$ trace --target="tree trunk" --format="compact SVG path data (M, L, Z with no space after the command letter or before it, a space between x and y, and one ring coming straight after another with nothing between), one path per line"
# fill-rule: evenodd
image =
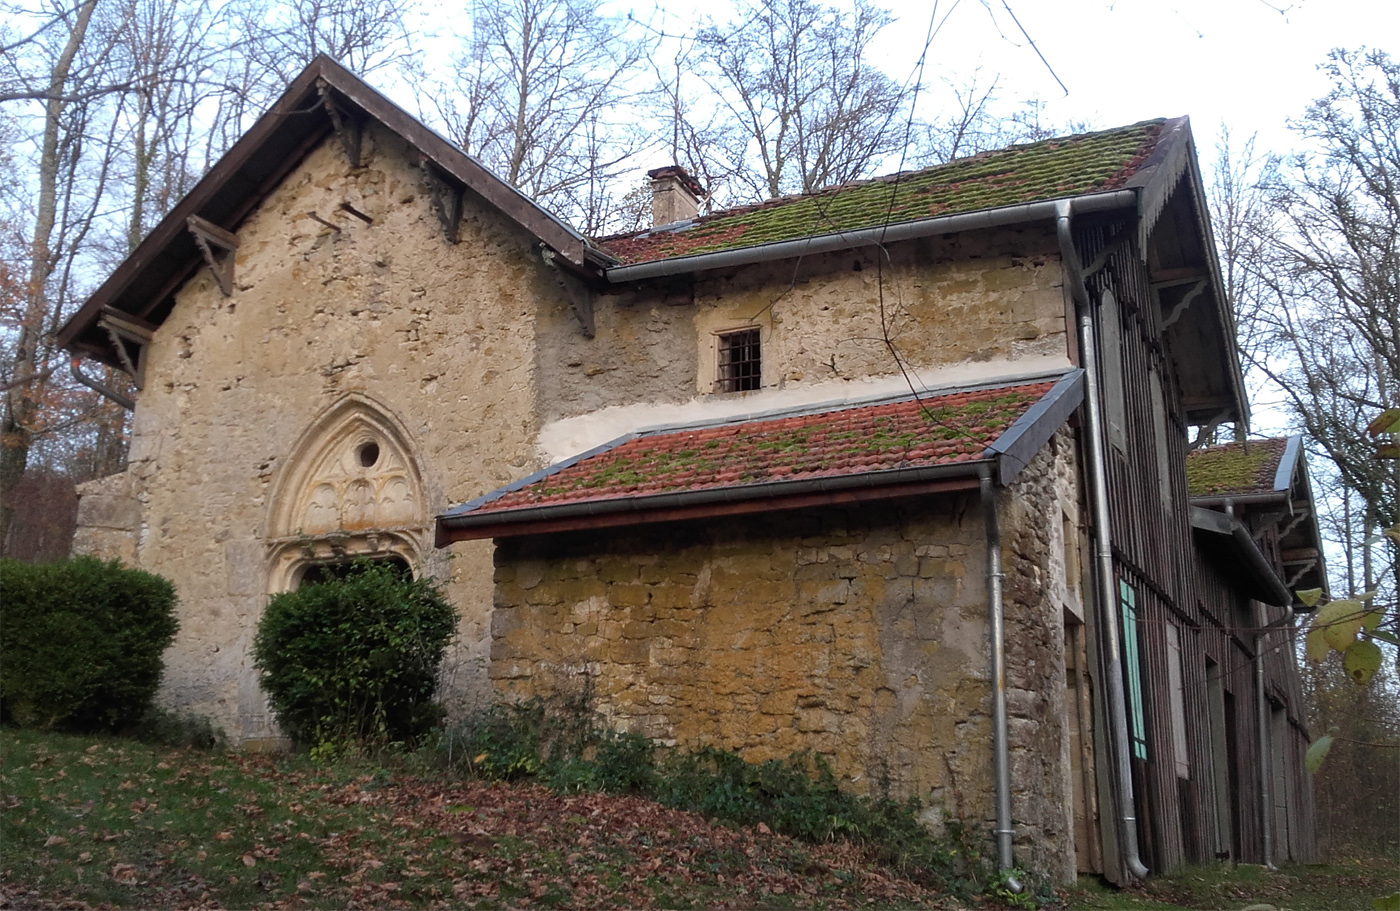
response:
M39 363L40 338L48 315L47 281L55 265L50 243L56 217L58 189L60 119L67 105L63 97L74 57L82 44L97 1L88 0L79 8L64 49L52 67L46 108L34 233L30 246L31 261L24 313L16 346L13 381L17 382L6 397L0 423L0 554L7 552L10 523L14 512L13 494L24 473L32 440L32 425L45 383L41 375L44 365Z

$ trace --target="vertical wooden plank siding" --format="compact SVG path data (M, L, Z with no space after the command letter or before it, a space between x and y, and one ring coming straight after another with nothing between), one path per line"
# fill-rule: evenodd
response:
M1103 378L1105 383L1121 382L1126 413L1122 447L1107 445L1107 467L1117 589L1118 581L1132 585L1137 598L1143 700L1148 722L1148 757L1133 763L1145 862L1156 872L1168 872L1186 863L1216 860L1216 790L1213 778L1206 664L1207 657L1220 667L1233 736L1232 853L1235 860L1258 863L1264 859L1259 797L1259 751L1253 659L1255 649L1253 607L1200 553L1192 538L1185 467L1188 439L1173 368L1161 343L1161 312L1136 243L1131 241L1109 257L1105 268L1087 280L1093 300L1111 291L1121 325L1121 376ZM1301 697L1285 631L1274 630L1266 639L1266 685L1289 710L1291 750L1307 742L1300 717ZM1187 778L1179 778L1174 760L1167 623L1180 629L1184 722L1191 750ZM1136 233L1133 223L1082 226L1075 237L1082 259L1089 263L1122 232ZM1294 780L1290 800L1302 826L1311 826L1311 801L1304 783ZM1150 420L1154 407L1152 374L1158 376L1167 440L1157 440L1158 421ZM1282 616L1282 609L1271 609L1270 619Z

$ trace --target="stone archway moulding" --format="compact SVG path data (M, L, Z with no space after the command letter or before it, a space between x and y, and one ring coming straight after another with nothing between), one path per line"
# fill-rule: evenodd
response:
M360 556L377 557L398 556L417 567L428 541L428 516L421 472L407 429L387 408L363 394L351 393L329 408L302 434L278 476L270 500L264 539L269 547L269 594L293 589L307 566Z

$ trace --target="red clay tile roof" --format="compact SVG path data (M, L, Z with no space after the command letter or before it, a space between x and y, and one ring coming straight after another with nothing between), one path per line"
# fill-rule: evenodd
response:
M921 170L831 188L812 194L781 198L700 217L684 229L613 236L596 241L601 248L627 264L764 244L941 216L1118 189L1131 177L1154 150L1165 120L1154 120L1116 129L1024 144Z
M566 462L539 477L483 497L450 513L476 515L588 500L600 500L735 487L768 482L856 475L883 470L915 468L980 460L998 437L1054 386L1055 382L1039 382L782 418L651 434L634 438L570 464Z
M1192 451L1187 455L1186 468L1189 493L1194 497L1271 493L1275 491L1275 476L1288 443L1288 438L1279 438L1227 444Z

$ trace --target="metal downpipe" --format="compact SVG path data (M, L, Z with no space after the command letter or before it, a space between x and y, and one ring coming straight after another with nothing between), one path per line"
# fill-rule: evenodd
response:
M1265 675L1263 659L1263 642L1264 634L1261 630L1255 637L1254 672L1256 691L1257 733L1259 745L1258 772L1260 780L1261 824L1263 847L1263 866L1274 873L1278 871L1273 860L1273 799L1271 775L1272 768L1268 723L1268 706L1265 691Z
M1002 873L1014 869L1013 840L1006 695L1004 609L1002 586L1001 537L990 470L984 466L979 471L981 500L983 509L987 543L987 574L992 696L994 795L996 819L994 834L997 848L998 868ZM1008 876L1004 884L1014 894L1020 894L1024 887L1014 876Z
M1123 675L1121 640L1113 581L1114 577L1109 517L1104 441L1093 314L1080 262L1072 237L1072 207L1069 201L1060 201L1056 207L1056 226L1061 256L1078 310L1081 363L1086 375L1086 439L1088 451L1088 491L1095 529L1094 541L1096 581L1109 669L1107 683L1114 766L1120 801L1118 821L1123 862L1129 874L1143 880L1149 871L1140 859Z
M71 359L71 375L81 384L95 391L128 411L134 411L135 403L132 399L114 390L102 383L83 374L80 368L80 358L74 355Z

